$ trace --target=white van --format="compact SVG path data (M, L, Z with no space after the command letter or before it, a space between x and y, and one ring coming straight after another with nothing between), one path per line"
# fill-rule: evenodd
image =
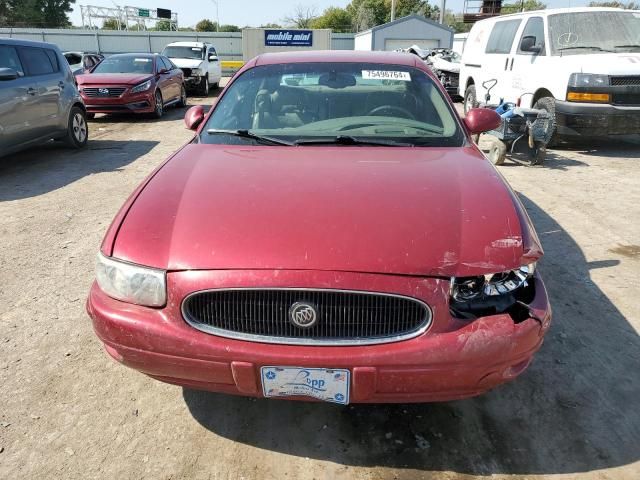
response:
M640 11L585 7L581 8L552 9L500 16L477 22L470 32L464 48L460 73L459 94L465 98L464 111L484 100L486 91L481 84L495 78L498 84L491 90L491 103L497 104L501 98L510 102L521 100L521 105L545 109L554 115L559 136L586 135L590 136L640 133Z

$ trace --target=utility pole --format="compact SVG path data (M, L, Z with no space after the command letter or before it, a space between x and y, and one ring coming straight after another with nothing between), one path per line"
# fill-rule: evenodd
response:
M220 25L219 16L219 0L212 0L216 7L216 32L219 32Z
M439 22L440 24L444 24L445 13L446 5L446 0L441 0L441 5L439 18Z
M395 0L392 0L391 3L391 21L394 21L395 17Z

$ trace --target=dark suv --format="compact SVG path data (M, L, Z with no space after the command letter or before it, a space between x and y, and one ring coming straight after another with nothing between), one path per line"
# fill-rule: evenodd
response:
M0 38L0 157L28 147L54 139L65 140L72 148L80 148L86 145L88 137L85 107L77 89L70 67L58 47L52 44L4 38Z

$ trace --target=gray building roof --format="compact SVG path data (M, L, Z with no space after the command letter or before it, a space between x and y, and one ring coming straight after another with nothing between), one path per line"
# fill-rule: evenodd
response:
M406 16L384 24L375 26L367 30L362 31L355 34L357 36L371 32L375 32L382 29L401 23L405 22L409 20L414 19L421 21L433 27L436 27L447 31L453 34L454 30L433 20L427 18L422 15L415 14Z

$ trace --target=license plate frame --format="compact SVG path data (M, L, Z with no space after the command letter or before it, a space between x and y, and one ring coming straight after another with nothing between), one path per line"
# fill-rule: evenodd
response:
M310 397L322 401L344 405L348 405L350 398L350 373L349 369L333 368L282 366L263 366L260 370L261 383L264 397L269 398L297 396Z

